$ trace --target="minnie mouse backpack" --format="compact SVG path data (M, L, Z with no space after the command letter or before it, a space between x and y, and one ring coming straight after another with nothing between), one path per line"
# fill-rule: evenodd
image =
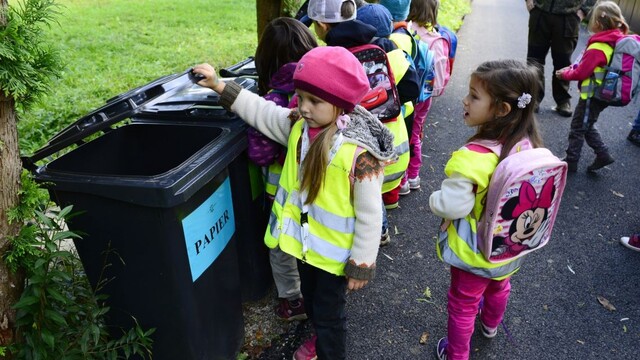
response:
M494 263L518 258L541 248L548 243L556 216L559 210L560 203L566 182L567 164L559 159L546 148L533 148L529 140L523 140L515 145L509 155L498 164L490 181L483 214L478 223L478 247L488 261ZM487 149L500 156L501 146L493 142L471 142Z

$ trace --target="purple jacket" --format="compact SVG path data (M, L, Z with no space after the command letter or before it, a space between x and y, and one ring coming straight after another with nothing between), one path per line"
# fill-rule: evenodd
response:
M265 136L251 126L248 131L248 156L251 161L260 166L268 166L277 161L283 163L285 151L283 146ZM297 63L287 63L280 68L276 73L274 73L269 84L270 90L263 98L274 102L280 106L285 107L290 107L290 98L294 93L293 76Z

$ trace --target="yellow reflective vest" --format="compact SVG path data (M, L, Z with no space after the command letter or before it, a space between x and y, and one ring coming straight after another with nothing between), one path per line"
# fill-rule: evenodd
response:
M440 231L437 243L437 253L439 258L448 264L482 277L498 280L504 279L517 271L522 263L523 257L499 263L492 263L487 261L477 245L478 244L477 223L482 214L491 176L498 163L498 156L492 152L488 153L482 153L461 149L453 153L445 168L446 175L451 176L454 172L462 175L472 180L477 186L474 206L471 212L465 218L453 220L445 231Z
M396 119L383 123L394 134L394 147L398 156L398 160L385 166L384 171L384 180L382 189L382 193L388 192L399 186L403 176L408 166L410 158L409 135L406 128L404 117L413 112L413 105L409 102L403 105L401 114ZM410 65L407 60L402 49L396 49L386 54L397 85L402 78L406 73ZM407 109L407 104L411 106Z
M304 120L298 120L293 126L289 135L286 159L273 205L270 219L265 236L265 243L272 248L278 245L281 250L314 266L336 275L344 275L345 262L349 259L354 237L356 217L351 197L351 183L350 176L354 161L364 150L353 144L345 142L337 150L326 169L325 187L331 191L320 191L313 203L309 204L306 214L303 214L303 202L300 190L298 148L303 132ZM303 225L308 230L308 236L303 236Z
M602 67L597 66L594 70L594 74L588 78L582 81L580 88L580 95L581 99L585 100L593 96L595 87L601 84L606 72L606 70ZM606 56L607 64L610 62L614 51L613 47L605 43L601 42L594 42L587 47L586 51L593 49L601 50ZM592 84L593 81L596 84Z

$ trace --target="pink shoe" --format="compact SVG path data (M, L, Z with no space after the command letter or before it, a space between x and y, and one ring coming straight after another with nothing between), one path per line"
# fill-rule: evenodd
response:
M314 335L309 339L304 342L295 352L293 356L293 360L317 360L316 348L316 344L317 336Z
M626 247L632 250L640 252L640 233L636 234L634 234L630 237L622 237L620 240L621 244Z

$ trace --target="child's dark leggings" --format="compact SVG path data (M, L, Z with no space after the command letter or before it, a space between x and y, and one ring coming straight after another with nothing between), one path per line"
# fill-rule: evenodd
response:
M583 123L586 107L586 100L580 99L574 111L568 138L568 146L566 150L567 157L565 158L569 162L576 162L580 159L582 147L585 141L594 151L596 156L603 155L608 153L608 148L603 142L595 124L600 114L608 105L605 103L596 99L591 99L589 108L588 125L585 130Z
M337 276L298 260L298 267L301 283L301 290L304 300L306 313L313 323L317 337L316 348L318 360L337 360L346 359L346 318L345 311L347 282L345 276Z

